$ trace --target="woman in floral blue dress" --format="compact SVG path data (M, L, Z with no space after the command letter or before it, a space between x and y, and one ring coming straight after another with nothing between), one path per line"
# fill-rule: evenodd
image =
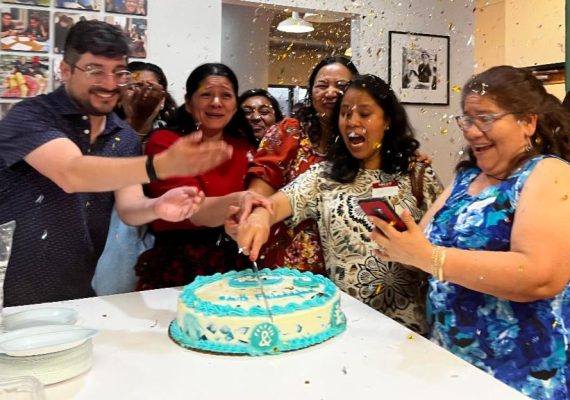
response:
M429 281L428 306L432 340L495 377L534 399L570 399L570 248L568 242L570 228L570 116L552 95L547 94L541 83L528 72L511 66L495 67L472 78L463 89L462 101L463 115L456 118L468 145L468 158L458 165L455 179L426 214L418 227L407 213L402 214L409 230L401 233L382 221L374 219L376 229L371 237L378 245L377 255L383 259L413 265L432 274Z

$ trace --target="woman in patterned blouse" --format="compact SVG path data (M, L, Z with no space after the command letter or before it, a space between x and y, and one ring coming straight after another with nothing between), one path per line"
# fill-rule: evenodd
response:
M468 144L468 159L458 164L455 180L426 214L419 227L404 213L403 218L409 229L404 233L396 232L380 220L375 220L376 230L372 237L380 247L380 259L414 265L432 275L429 281L429 304L432 340L533 399L570 399L570 248L568 242L570 228L570 115L530 72L508 66L492 68L472 78L463 88L462 101L463 115L456 118Z
M358 200L372 197L377 187L389 188L382 195L399 212L407 209L418 221L443 189L432 169L412 162L419 144L414 138L404 109L389 86L378 77L368 75L357 77L349 84L333 115L333 120L338 122L333 129L334 140L326 162L315 165L271 197L273 213L257 207L238 229L238 243L252 259L258 258L260 246L268 240L270 226L291 216L291 224L295 225L308 218L316 219L321 239L328 276L345 292L422 334L428 332L425 317L425 273L410 269L394 262L381 260L370 253L376 246L369 238L373 225L358 205ZM413 194L412 181L421 169L425 171L421 176L422 193Z

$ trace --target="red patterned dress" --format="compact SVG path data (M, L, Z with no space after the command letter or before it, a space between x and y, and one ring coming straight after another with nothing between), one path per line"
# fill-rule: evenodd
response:
M248 170L247 179L258 178L263 180L277 191L308 169L312 165L323 161L324 155L317 152L298 120L293 118L286 118L277 125L270 127L265 134ZM324 263L317 226L315 220L305 220L294 228L288 228L285 222L275 225L269 240L264 246L259 265L270 268L283 266L325 275Z

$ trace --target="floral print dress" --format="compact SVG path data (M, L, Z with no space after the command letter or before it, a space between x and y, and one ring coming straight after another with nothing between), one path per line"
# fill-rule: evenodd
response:
M428 303L432 340L474 365L534 399L570 399L569 339L570 313L570 285L553 298L523 303L511 301L471 290L456 284L438 281L432 277L429 281L429 292ZM467 190L472 181L482 172L478 168L467 169L457 174L451 194L445 205L438 211L426 229L430 242L442 246L476 250L509 251L512 226L521 191L527 178L537 164L545 156L540 156L530 160L509 177L497 185L486 188L476 196L471 196Z
M372 197L373 183L397 182L397 194L387 198L399 214L407 208L418 221L442 191L442 186L431 168L427 167L423 176L423 186L424 202L420 208L412 192L409 173L388 174L377 170L360 170L353 183L346 184L331 180L326 172L329 163L324 162L315 165L281 190L287 196L294 214L288 223L294 225L308 218L316 219L322 243L327 275L343 291L419 333L423 334L427 333L425 311L426 274L407 268L398 263L379 260L370 253L378 246L368 238L373 226L357 203L360 199Z
M314 148L308 136L297 119L291 118L286 118L277 125L268 128L253 159L250 163L247 179L258 178L263 180L277 191L307 170L310 166L323 161L323 154L319 154ZM325 274L325 269L318 230L314 220L306 219L293 228L288 227L284 224L278 224L272 229L270 239L261 251L260 262L263 267L288 267L320 274Z

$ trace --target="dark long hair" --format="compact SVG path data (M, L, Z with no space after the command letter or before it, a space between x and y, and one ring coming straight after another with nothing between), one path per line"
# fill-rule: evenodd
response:
M280 107L279 103L275 97L270 94L267 90L260 88L256 88L254 89L250 89L244 92L239 96L238 101L238 108L249 98L259 96L264 97L268 99L275 113L275 121L278 122L283 119L283 114Z
M570 162L570 115L557 98L546 91L542 83L529 71L511 66L496 66L472 77L463 87L461 105L464 107L466 97L470 95L488 96L496 105L505 111L513 113L520 119L524 119L533 114L537 114L537 124L535 133L531 138L532 148L512 161L507 176L525 161L539 154L552 154ZM459 170L476 166L476 160L471 149L467 148L467 159L459 162L455 170Z
M322 136L322 132L318 114L315 109L313 104L312 93L313 88L317 75L322 68L328 65L336 64L340 64L344 66L354 75L358 74L358 70L351 60L343 56L328 56L321 60L313 69L309 77L306 98L305 96L304 105L297 113L297 117L308 134L310 141L314 144L318 144Z
M405 110L388 84L378 77L373 75L357 75L347 86L345 93L351 90L361 90L369 94L382 109L386 118L389 122L389 128L385 131L380 150L381 158L380 170L389 173L406 172L410 170L410 162L414 153L419 147L419 143L415 138ZM336 104L333 116L333 135L335 139L329 151L327 159L331 164L328 177L338 182L347 183L353 182L360 168L361 160L352 156L340 134L339 123L340 111L343 95Z
M210 76L220 76L225 77L230 81L237 103L239 87L237 77L233 71L227 66L221 63L207 63L199 66L194 69L189 76L186 82L186 93L185 98L188 103L193 95L197 91L202 81ZM243 111L239 106L237 110L229 122L224 129L224 133L231 136L244 138L253 145L256 146L256 139ZM195 121L191 115L187 115L188 123L195 127Z

